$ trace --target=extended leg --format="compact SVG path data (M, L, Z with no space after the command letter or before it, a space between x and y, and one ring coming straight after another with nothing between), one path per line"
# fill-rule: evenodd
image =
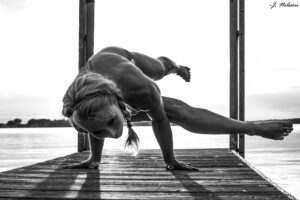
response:
M190 131L195 133L222 134L227 134L244 133L250 135L258 135L266 138L273 139L282 139L286 136L293 130L291 122L285 121L269 121L247 122L239 121L235 120L225 117L204 109L192 107L185 103L179 100L167 97L163 97L164 107L167 114L169 118L170 122L177 124Z
M164 57L160 57L157 59L148 56L137 52L131 52L125 49L118 47L107 47L100 51L103 52L108 52L117 54L122 56L126 58L130 61L134 63L143 73L154 80L157 80L161 79L165 76L172 73L176 74L180 76L185 80L190 82L190 69L184 66L177 65L177 64L168 58Z

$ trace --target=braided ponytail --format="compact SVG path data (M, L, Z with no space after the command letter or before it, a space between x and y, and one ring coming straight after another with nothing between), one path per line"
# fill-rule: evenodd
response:
M128 130L128 135L125 142L124 147L129 149L134 152L132 153L136 153L138 152L139 142L139 138L135 131L133 130L131 122L131 116L132 112L137 112L137 111L124 102L123 98L119 95L117 93L116 97L117 96L118 103L121 110L126 121Z

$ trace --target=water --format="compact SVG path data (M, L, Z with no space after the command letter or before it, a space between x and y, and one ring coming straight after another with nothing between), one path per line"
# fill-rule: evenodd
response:
M77 151L77 133L71 128L22 128L16 129L13 128L9 129L0 129L0 171L4 171L33 164L58 157L67 155ZM283 141L276 141L264 139L260 137L246 137L246 159L257 169L281 187L296 197L300 199L300 167L300 125L296 125L293 133ZM228 148L228 135L199 135L190 133L179 127L172 127L174 136L174 148ZM140 149L160 149L150 127L134 127L141 140ZM123 149L126 133L119 140L110 139L106 139L104 148L111 149Z

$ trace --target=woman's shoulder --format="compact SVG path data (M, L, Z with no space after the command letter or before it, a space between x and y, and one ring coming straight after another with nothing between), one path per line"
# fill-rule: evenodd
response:
M150 110L160 103L161 97L160 95L160 91L158 87L154 82L150 81L151 82L144 82L140 84L137 84L133 87L129 89L124 89L124 85L120 87L124 98L126 102L134 108L140 110Z

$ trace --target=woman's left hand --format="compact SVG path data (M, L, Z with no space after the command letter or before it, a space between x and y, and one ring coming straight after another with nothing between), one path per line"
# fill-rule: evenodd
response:
M186 164L182 162L175 160L173 162L169 163L166 164L166 169L170 171L175 170L181 170L194 171L198 171L199 169L194 167L189 164Z

